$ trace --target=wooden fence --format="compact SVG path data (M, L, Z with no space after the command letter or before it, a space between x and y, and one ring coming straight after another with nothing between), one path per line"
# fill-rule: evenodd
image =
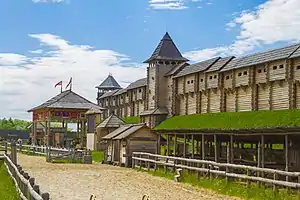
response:
M232 178L246 181L249 187L251 181L265 184L272 185L275 193L280 185L281 186L289 188L300 189L300 172L290 172L266 168L261 168L250 166L234 164L226 163L218 163L213 161L190 159L178 157L164 156L160 155L141 152L133 152L132 163L133 168L139 167L140 168L152 169L156 170L159 166L163 166L166 172L168 167L172 168L174 172L177 171L177 175L173 178L178 179L182 174L180 169L197 172L198 176L202 175L212 177L210 178L221 176L227 179Z
M22 170L22 167L16 164L16 148L15 144L11 144L11 155L7 154L7 149L3 148L3 146L0 147L1 152L0 153L0 159L4 159L5 161L5 165L7 169L8 173L13 180L17 189L17 190L20 195L21 199L26 200L47 200L51 199L49 193L41 193L39 185L35 185L35 179ZM2 151L4 151L4 154L1 154Z
M42 146L28 145L17 144L17 151L34 155L37 155L46 156L46 161L49 162L61 160L67 160L70 162L78 162L89 163L92 161L84 158L89 157L90 153L86 150L79 150L62 148L58 148ZM11 143L3 142L1 143L0 144L0 150L2 149L1 148L6 150L6 151L11 149Z

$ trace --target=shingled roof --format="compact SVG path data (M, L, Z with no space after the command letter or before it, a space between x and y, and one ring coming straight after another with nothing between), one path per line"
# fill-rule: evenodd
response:
M144 63L148 63L154 60L158 60L181 61L188 61L188 59L184 58L169 35L167 31L166 33L158 45L150 58L145 61L144 62Z
M85 109L87 110L93 107L104 110L102 108L86 99L83 97L70 90L68 90L61 93L50 99L44 103L40 105L29 110L27 111L30 112L31 112L38 109L45 108L59 108L78 109Z
M111 115L98 125L97 127L104 128L111 128L120 127L122 125L126 124L125 122L114 114L111 114Z
M107 78L98 86L96 86L96 88L101 89L113 89L111 90L117 89L121 89L121 87L111 74L109 74Z
M187 66L180 71L175 77L179 77L195 73L204 71L208 69L211 66L217 61L221 58L219 57L215 57L217 58L214 58L197 63L190 65Z
M137 88L142 87L147 85L147 78L143 78L141 79L140 79L130 84L126 89L128 90Z
M115 94L116 93L122 89L117 89L115 90L104 93L101 97L100 95L99 99L101 99L107 97L109 97Z
M169 71L164 75L166 76L170 76L175 75L180 71L186 66L190 64L187 63L181 63L175 66Z
M294 44L292 45L291 45L263 52L256 53L252 54L236 59L233 60L221 70L222 72L231 70L237 68L247 67L264 63L266 62L289 58L290 57L295 56L299 53L295 53L300 49L300 44ZM299 54L300 56L300 51Z
M229 56L231 57L221 58L215 63L207 70L204 72L211 72L218 71L228 64L231 60L235 58L234 56Z

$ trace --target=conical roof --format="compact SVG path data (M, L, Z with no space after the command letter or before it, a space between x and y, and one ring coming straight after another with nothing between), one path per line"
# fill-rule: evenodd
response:
M164 60L183 61L187 61L189 60L183 57L173 41L167 31L166 33L163 37L158 45L150 58L145 61L144 62L144 63L148 63L152 61L153 60Z
M107 78L98 86L96 86L96 88L101 89L111 89L109 90L121 89L121 87L111 74L109 74Z

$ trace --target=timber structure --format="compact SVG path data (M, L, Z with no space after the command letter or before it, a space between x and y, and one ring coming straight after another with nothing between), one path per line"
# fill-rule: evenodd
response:
M150 58L144 62L148 63L147 72L147 77L130 84L127 88L121 89L111 74L108 78L113 80L108 88L116 88L104 93L98 92L97 100L99 105L106 109L103 115L108 116L113 112L121 118L131 116L140 116L142 122L147 123L150 127L154 127L169 116L203 113L230 112L265 110L300 109L300 44L295 44L259 53L257 53L238 58L232 56L223 58L217 57L206 60L193 64L189 64L187 59L183 57L167 32Z

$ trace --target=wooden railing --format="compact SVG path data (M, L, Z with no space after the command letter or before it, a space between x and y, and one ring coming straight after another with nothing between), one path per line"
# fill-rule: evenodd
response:
M281 186L285 187L290 188L300 189L300 172L290 172L266 168L262 168L250 166L234 164L226 163L218 163L213 161L190 159L178 157L164 156L160 155L141 152L133 152L132 163L132 167L135 168L137 167L150 169L154 168L154 170L160 166L164 166L166 172L167 167L171 167L174 172L178 169L183 169L185 170L198 172L198 177L200 173L213 177L223 176L227 179L230 178L241 179L247 182L247 185L249 185L251 181L272 185L275 193L277 189L277 186Z
M13 180L15 184L17 191L19 194L21 199L26 200L48 200L51 198L50 197L49 193L41 193L39 185L35 185L35 179L31 177L27 173L23 171L21 166L17 165L14 162L15 159L11 159L17 155L12 155L12 154L16 154L16 146L12 146L11 148L11 155L8 155L6 151L3 155L0 151L0 159L4 159L5 161L5 165L7 169L8 173ZM5 149L1 149L2 151L4 150L5 152Z

